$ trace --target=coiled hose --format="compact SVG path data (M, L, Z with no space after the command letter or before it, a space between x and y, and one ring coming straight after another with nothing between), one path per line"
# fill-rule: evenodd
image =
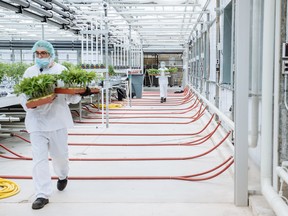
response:
M6 179L0 178L0 199L2 199L10 197L14 195L15 195L20 192L20 187L14 182Z

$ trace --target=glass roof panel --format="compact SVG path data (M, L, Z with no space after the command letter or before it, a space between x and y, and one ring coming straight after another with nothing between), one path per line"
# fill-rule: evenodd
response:
M105 24L104 20L108 19L109 34L111 38L119 37L121 42L126 37L126 41L129 34L129 27L131 27L131 34L134 42L147 46L158 43L166 46L184 46L189 40L192 31L196 28L200 28L200 24L206 23L202 15L206 13L202 8L208 0L85 0L64 0L59 2L69 8L69 18L62 17L56 12L48 9L33 2L34 8L24 8L22 13L16 10L20 8L19 1L8 0L4 1L0 0L0 33L3 39L31 39L36 40L42 38L44 33L44 38L48 40L75 40L80 38L79 32L85 29L89 29L94 28L103 29ZM108 7L107 14L107 18L105 18L103 3L107 3ZM46 11L53 14L52 18L47 17ZM65 11L57 5L58 10ZM45 10L44 12L35 9L38 8ZM67 22L67 19L69 24L64 24L60 22ZM8 11L6 7L10 4ZM55 30L59 33L55 35ZM115 39L111 40L111 44Z

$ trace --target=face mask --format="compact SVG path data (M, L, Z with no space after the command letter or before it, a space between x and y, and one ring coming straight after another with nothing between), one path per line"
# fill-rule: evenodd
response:
M50 58L36 58L36 64L41 68L46 68L50 63Z

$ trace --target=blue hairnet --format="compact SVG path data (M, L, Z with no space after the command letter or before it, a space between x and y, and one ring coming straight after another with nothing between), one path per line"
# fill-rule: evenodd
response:
M55 51L53 45L49 42L44 40L40 40L36 42L32 48L32 52L34 53L38 48L42 48L46 50L49 53L51 58L54 59L55 57Z

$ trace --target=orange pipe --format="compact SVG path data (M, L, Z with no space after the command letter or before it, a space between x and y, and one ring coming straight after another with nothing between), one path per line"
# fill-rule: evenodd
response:
M89 176L71 176L67 179L72 180L175 180L196 181L201 181L208 180L214 178L218 176L227 170L234 162L233 158L232 156L219 165L207 171L200 173L184 176ZM32 179L32 177L30 176L22 176L0 175L1 178L10 179ZM226 164L227 163L228 163L226 166L219 171L214 174L213 175L200 178L193 178L191 177L203 175L214 171L220 168ZM57 179L59 178L55 176L51 178L53 179Z
M187 142L181 143L171 143L167 144L163 143L150 144L152 143L146 144L122 144L116 143L118 144L96 143L68 143L68 145L75 146L186 146L199 145L205 142L213 136L216 132L220 125L221 124L218 124L213 131L208 134L207 135L195 140ZM11 135L19 138L26 142L30 143L30 140L27 139L21 136L14 133ZM231 133L230 131L225 137L228 137Z
M71 158L68 160L73 161L143 161L168 160L190 160L204 156L210 153L216 149L221 145L222 145L228 136L227 136L223 139L216 145L210 149L200 154L194 155L195 156L183 157L166 157L142 158ZM7 159L24 160L32 160L32 158L30 157L26 157L18 154L10 150L1 144L0 143L0 147L1 147L8 151L12 154L18 157L15 157L7 156L0 154L0 157Z

